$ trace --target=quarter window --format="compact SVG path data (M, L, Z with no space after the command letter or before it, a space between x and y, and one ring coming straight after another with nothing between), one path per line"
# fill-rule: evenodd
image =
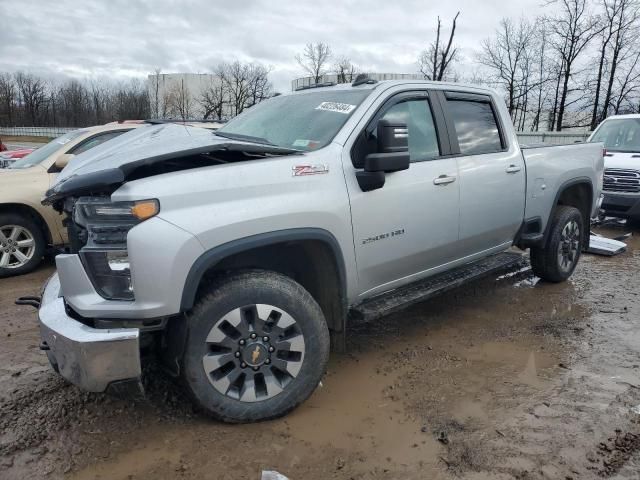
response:
M484 154L502 151L504 148L495 114L490 103L474 101L449 99L447 103L448 109L453 121L461 154L466 155Z

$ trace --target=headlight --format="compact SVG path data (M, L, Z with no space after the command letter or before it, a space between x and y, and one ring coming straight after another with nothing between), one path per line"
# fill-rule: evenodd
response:
M159 202L155 199L132 202L110 202L108 198L94 197L81 197L75 204L73 214L74 223L86 230L86 244L79 251L80 257L96 291L104 298L114 300L134 300L134 290L132 282L126 242L128 231L139 223L156 215L160 210Z

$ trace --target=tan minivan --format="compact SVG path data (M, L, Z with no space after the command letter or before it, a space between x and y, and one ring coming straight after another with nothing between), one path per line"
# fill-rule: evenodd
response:
M78 129L61 136L44 145L5 169L0 169L0 278L26 273L37 267L48 248L63 246L67 241L66 229L62 226L62 216L49 207L42 206L41 200L45 192L53 183L57 175L73 156L88 150L130 130L144 125L144 123L125 122L121 123L114 122L106 125Z

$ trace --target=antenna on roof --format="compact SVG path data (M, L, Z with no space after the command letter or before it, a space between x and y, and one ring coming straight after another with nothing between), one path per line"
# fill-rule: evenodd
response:
M352 83L352 87L354 87L365 84L372 84L377 83L377 80L372 79L365 73L361 73L363 74L358 74L355 79Z

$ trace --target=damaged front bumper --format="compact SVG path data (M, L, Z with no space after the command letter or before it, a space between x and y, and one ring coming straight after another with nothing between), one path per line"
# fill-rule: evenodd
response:
M50 278L45 286L38 315L39 319L43 349L46 350L49 360L54 369L66 379L84 390L92 392L102 392L107 391L132 393L131 390L142 395L141 374L141 364L139 344L140 330L135 328L94 329L69 316L65 309L64 301L60 293L60 283L57 273Z

